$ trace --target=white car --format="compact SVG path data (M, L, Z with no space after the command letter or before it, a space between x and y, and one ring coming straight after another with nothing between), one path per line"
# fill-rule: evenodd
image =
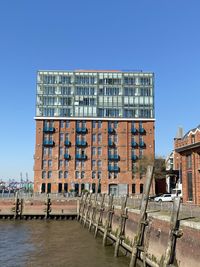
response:
M164 194L159 196L154 198L154 201L159 202L163 202L172 201L173 199L172 195L170 194Z

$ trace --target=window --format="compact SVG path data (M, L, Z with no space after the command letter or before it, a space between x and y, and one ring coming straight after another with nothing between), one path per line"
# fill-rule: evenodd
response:
M75 172L75 177L76 179L80 178L80 172L78 171Z
M83 170L81 173L81 178L82 180L85 176L85 172Z
M92 168L95 168L96 166L96 161L94 160L92 160Z
M69 166L69 161L67 160L65 160L65 168L68 168Z
M68 191L68 183L64 183L64 192L67 193Z
M143 184L140 184L140 194L144 193L143 192Z
M118 141L118 136L116 135L114 135L114 142L117 143Z
M118 121L114 121L114 128L117 129L118 125Z
M190 154L191 155L187 155L186 158L186 163L187 169L191 169L192 167L192 155Z
M92 179L95 179L96 177L96 172L94 170L92 173Z
M45 147L43 149L43 156L46 156L47 154L48 149L49 148Z
M96 147L92 147L92 154L93 156L96 155Z
M64 139L64 134L62 133L60 133L60 141L61 143Z
M59 179L63 178L63 171L59 171Z
M52 160L48 160L48 167L51 168L52 166Z
M96 142L96 134L92 134L92 142Z
M58 193L62 193L62 183L58 183Z
M66 123L66 128L69 128L70 126L70 121L67 120Z
M98 147L98 156L101 156L102 154L102 148L100 147Z
M62 168L63 166L63 160L59 160L59 168Z
M52 171L48 171L48 178L49 180L52 176Z
M98 168L101 168L102 166L102 161L100 160L98 160L97 163Z
M41 193L45 193L46 185L45 183L42 183L41 189Z
M46 171L43 171L42 174L42 179L45 179L46 177Z
M98 136L98 143L101 143L102 141L102 134L99 133Z
M65 140L68 141L69 141L69 133L66 133L65 136Z
M44 160L42 162L42 167L43 169L47 167L47 162L48 161Z
M187 173L187 178L188 192L188 199L189 201L193 201L193 188L192 177L192 173L190 172Z
M102 128L102 121L98 121L98 127L99 129Z
M132 184L132 194L135 194L136 192L136 184Z
M62 119L60 123L60 128L64 128L64 121Z
M97 176L98 179L101 179L101 175L102 177L101 171L98 171Z
M78 160L76 160L76 168L79 168L81 166L81 162Z
M92 121L92 128L96 128L96 121Z
M64 177L65 179L68 178L68 171L65 171L64 173Z
M52 157L52 147L49 147L49 152L48 150L49 157Z

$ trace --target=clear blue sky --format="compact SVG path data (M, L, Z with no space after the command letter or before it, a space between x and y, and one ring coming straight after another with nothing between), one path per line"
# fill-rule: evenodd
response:
M74 69L78 68L89 69L136 69L155 72L156 144L156 154L164 156L168 154L173 147L173 142L178 126L183 126L186 131L200 124L199 110L200 90L200 0L105 0L34 0L30 1L24 0L0 0L0 78L1 102L0 109L1 113L0 150L0 178L18 178L22 171L24 178L27 171L31 179L33 175L33 160L35 137L35 123L33 118L35 114L35 108L36 70L41 69Z

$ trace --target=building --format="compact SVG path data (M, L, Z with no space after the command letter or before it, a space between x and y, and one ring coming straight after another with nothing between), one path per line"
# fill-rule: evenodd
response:
M182 192L182 181L180 173L178 167L179 169L179 164L176 170L175 163L175 162L174 158L177 157L177 153L173 150L167 157L165 161L166 169L166 192L170 193L174 193L174 191L180 190L178 191Z
M174 142L174 146L176 155L174 158L175 162L175 169L179 171L181 178L182 182L183 200L184 203L191 202L189 203L200 204L200 125L195 128L188 131L183 137L175 138Z
M145 181L145 174L138 171L140 159L145 157L154 158L154 74L149 72L97 71L76 70L78 71L41 71L37 72L36 122L36 134L34 174L34 192L65 192L74 191L79 194L84 189L94 192L101 192L117 194L138 194L143 192L143 185Z

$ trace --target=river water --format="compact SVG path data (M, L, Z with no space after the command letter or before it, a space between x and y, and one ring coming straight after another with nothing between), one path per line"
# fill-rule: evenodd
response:
M0 221L0 266L9 267L65 267L124 267L129 265L130 258L123 256L116 258L113 257L114 251L114 247L110 246L102 247L102 238L94 239L93 232L89 233L87 228L83 228L81 224L76 221L66 220L68 221L42 221L38 220L22 221L8 221Z

